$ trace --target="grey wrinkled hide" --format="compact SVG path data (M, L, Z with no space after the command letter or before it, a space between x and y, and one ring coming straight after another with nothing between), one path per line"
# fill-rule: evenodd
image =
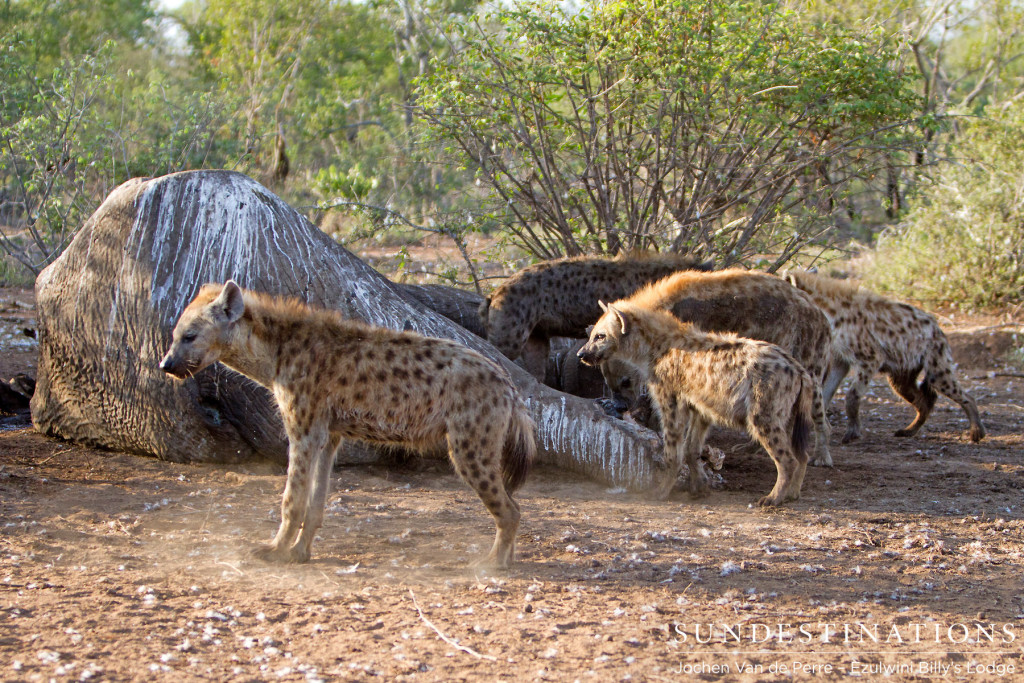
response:
M543 387L480 338L430 310L327 237L276 196L245 175L224 171L183 172L156 179L133 179L115 190L82 228L64 254L38 277L36 284L40 349L38 384L32 403L33 420L39 431L97 447L140 453L179 462L236 462L264 458L285 463L286 442L274 402L268 391L217 364L189 381L175 381L157 369L177 317L203 283L233 279L246 288L293 296L375 324L455 339L501 363L512 376L538 425L539 461L575 471L607 483L664 497L673 485L665 473L655 434L603 416L590 402Z
M480 337L486 339L486 332L478 310L485 297L474 292L441 285L395 284L399 291L413 299L424 307L452 321Z

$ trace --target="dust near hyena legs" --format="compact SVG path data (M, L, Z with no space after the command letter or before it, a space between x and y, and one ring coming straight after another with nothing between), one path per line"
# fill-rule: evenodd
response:
M320 454L312 468L311 474L313 478L312 487L309 494L309 499L299 538L291 548L290 553L293 562L305 562L309 560L313 541L317 532L321 527L323 522L326 499L330 488L330 479L337 453L340 447L342 440L340 436L332 434L329 439L327 446L321 450Z
M321 491L322 471L326 466L324 461L330 459L325 452L333 441L324 425L304 431L295 425L285 425L289 435L289 462L286 483L281 506L281 525L271 544L257 547L252 554L259 559L277 562L306 562L309 558L309 546L302 540L296 541L303 529L304 523L322 519L322 509L318 512L310 510L311 498L315 496L326 496L327 483L323 482ZM316 529L310 528L308 541L310 545Z
M680 419L680 429L681 437L678 442L684 453L687 466L689 471L688 482L690 494L695 497L703 497L709 493L710 487L708 480L699 464L700 457L707 434L710 428L710 423L698 415L695 411L682 409ZM676 462L682 462L677 456Z

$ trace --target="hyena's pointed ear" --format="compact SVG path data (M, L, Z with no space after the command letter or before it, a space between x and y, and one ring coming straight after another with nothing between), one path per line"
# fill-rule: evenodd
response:
M792 286L797 287L797 283L795 275L793 272L787 269L783 271L781 275L782 279L788 283Z
M244 313L245 308L242 290L233 280L228 280L224 285L221 293L217 299L213 302L214 309L218 316L224 316L221 318L230 324L240 319Z
M632 322L629 315L623 311L611 305L607 306L607 310L613 312L620 325L621 331L621 335L626 335L630 328Z
M598 300L598 304L602 312L607 312L608 308L608 305L603 302L604 301Z

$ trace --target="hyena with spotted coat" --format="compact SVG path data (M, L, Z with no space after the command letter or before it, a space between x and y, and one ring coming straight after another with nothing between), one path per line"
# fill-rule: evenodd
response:
M410 332L398 332L344 319L339 313L310 307L298 301L244 291L231 281L223 285L206 285L182 313L174 329L172 345L160 365L165 372L185 379L217 360L271 390L277 400L289 441L289 461L280 528L271 543L257 551L257 556L274 561L307 562L316 531L321 525L332 466L342 439L429 449L445 442L456 472L475 490L498 524L495 542L484 563L506 568L512 560L520 510L510 494L522 484L535 454L534 426L505 371L483 356L452 341L429 338Z
M833 330L833 361L823 388L824 398L827 405L845 376L853 368L853 381L846 398L847 430L843 438L844 444L861 436L859 404L871 377L878 372L884 374L894 392L913 406L917 414L911 424L895 433L899 438L915 435L927 419L940 393L959 403L971 424L966 437L977 443L985 434L976 403L959 385L948 339L932 316L913 306L892 300L862 288L855 284L804 271L792 271L786 274L793 286L809 294L830 320Z
M728 333L777 345L794 357L808 372L815 382L815 398L812 415L816 434L816 452L811 464L819 466L833 466L828 444L831 432L824 405L821 386L830 363L832 341L828 319L808 295L792 287L787 281L773 275L739 269L728 269L714 272L679 272L634 293L628 300L641 308L670 311L680 321L693 323L707 332ZM628 375L628 363L608 363L601 365L609 386L618 392L623 382L631 382L633 392L643 394L642 382Z
M678 271L689 270L710 271L711 263L701 263L692 258L675 254L645 254L631 253L616 258L585 256L549 260L524 268L503 282L480 306L480 313L489 341L511 360L520 358L529 372L539 379L543 378L549 352L549 340L553 337L585 338L589 327L601 316L598 300L611 301L626 297L641 287Z
M618 358L636 367L647 384L661 420L666 462L678 472L684 459L690 470L690 492L697 496L708 490L697 462L711 424L743 429L764 447L777 466L777 479L771 492L759 500L759 505L772 506L798 499L807 464L816 381L788 352L772 344L727 334L705 333L691 323L684 323L666 311L644 308L631 301L620 301L610 305L594 327L587 344L578 352L582 361L594 365Z

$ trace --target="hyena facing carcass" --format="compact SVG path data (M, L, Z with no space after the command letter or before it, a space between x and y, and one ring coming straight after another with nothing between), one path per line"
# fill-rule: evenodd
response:
M690 257L673 254L643 254L632 253L614 258L586 256L561 258L535 264L521 270L503 282L480 306L480 313L489 341L512 361L522 357L525 368L538 379L543 379L552 337L586 338L588 328L601 316L598 300L613 301L625 297L641 287L678 271L690 270L709 271L711 263L701 263Z
M521 484L535 455L534 426L505 371L485 357L452 341L428 338L411 332L398 332L344 319L336 312L314 309L293 299L283 299L241 290L232 280L223 285L206 285L178 318L171 347L159 366L167 373L185 379L217 360L273 391L289 438L289 466L282 504L282 523L273 541L256 552L263 559L296 562L308 561L315 533L321 525L332 466L342 439L427 448L446 442L457 473L476 491L497 523L496 539L485 563L503 568L511 564L520 514L518 505L509 495Z
M698 496L708 489L697 463L709 428L713 423L745 430L765 448L776 465L778 476L772 491L758 502L762 505L776 505L798 499L807 464L816 381L789 353L774 345L729 334L706 333L662 310L646 309L625 300L608 305L579 354L583 361L593 365L617 358L636 367L647 384L661 420L666 462L678 472L684 459L690 471L690 492Z
M733 333L741 337L772 343L789 353L805 368L815 381L816 398L813 414L816 433L816 453L810 464L831 467L832 461L828 445L830 431L820 389L830 363L832 341L828 319L808 295L792 287L787 281L773 275L739 269L729 269L715 272L679 272L635 292L628 300L643 308L669 311L681 321L695 323L701 330L718 333ZM633 393L644 395L642 379L630 375L629 363L602 363L607 385L619 393L623 381L631 381Z

